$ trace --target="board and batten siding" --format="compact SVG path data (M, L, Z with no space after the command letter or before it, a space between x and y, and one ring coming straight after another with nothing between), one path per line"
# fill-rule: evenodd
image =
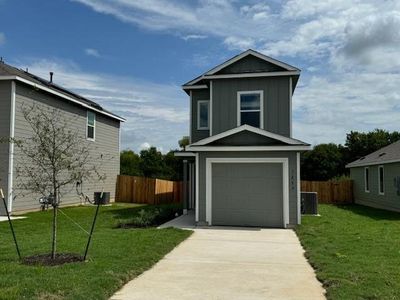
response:
M379 192L378 169L379 165L368 166L369 170L369 192L365 192L364 173L364 167L356 167L350 168L350 176L353 181L353 190L355 203L378 208L396 211L400 211L400 195L397 194L397 189L395 186L395 178L400 175L400 163L391 163L387 164L383 164L384 170L384 195L380 195Z
M192 95L191 103L192 107L191 124L191 143L193 143L205 138L209 137L211 131L207 130L199 130L197 129L198 121L198 101L203 100L209 100L210 98L210 93L209 89L201 89L197 90L195 89L191 91Z
M11 81L0 81L0 138L10 138L10 129L11 89ZM9 143L0 143L0 186L3 190L7 200L8 190L8 179L9 157ZM2 202L0 205L0 215L5 213Z
M290 135L290 96L289 92L290 76L281 76L283 77L235 78L214 80L212 91L212 135L214 135L237 127L238 108L237 95L238 91L254 91L263 90L264 98L264 129L268 131L289 137Z
M82 138L85 143L88 143L91 150L90 156L93 161L99 161L103 153L104 160L99 169L101 174L106 174L107 176L105 183L96 181L86 182L83 183L83 192L87 194L92 200L94 191L101 191L110 192L110 198L114 200L116 179L120 169L119 156L119 121L110 118L100 114L96 113L95 141L90 141L86 140L87 109L63 99L41 91L36 90L29 86L17 82L16 91L15 116L15 135L16 139L30 136L32 131L31 127L24 118L22 111L22 105L30 106L35 105L45 108L56 108L61 110L66 119L70 120L71 130L77 132ZM16 191L17 196L13 202L13 211L20 211L38 209L39 205L38 199L41 195L35 195L29 194L23 196ZM79 204L80 200L74 185L62 190L61 205ZM18 158L21 154L18 148L15 146L14 165L15 169L19 162ZM16 177L14 168L14 188L18 187L18 180L24 180Z
M202 152L198 153L199 157L199 168L198 173L199 177L198 179L199 189L198 194L199 224L204 224L206 221L206 159L209 158L288 158L289 162L289 225L296 225L298 221L297 198L297 156L296 152L264 152L260 151L254 152L250 151L248 152Z

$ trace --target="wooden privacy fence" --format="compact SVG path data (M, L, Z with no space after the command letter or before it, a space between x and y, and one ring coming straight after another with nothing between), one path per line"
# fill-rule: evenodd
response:
M301 192L317 192L318 196L318 203L333 203L337 204L344 203L353 203L353 184L352 180L343 180L339 181L301 181Z
M181 203L183 198L183 186L182 182L157 179L134 176L118 175L117 180L115 201L118 202L139 203L148 204L158 204Z

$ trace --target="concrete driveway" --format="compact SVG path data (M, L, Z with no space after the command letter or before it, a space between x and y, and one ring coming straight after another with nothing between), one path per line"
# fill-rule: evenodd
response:
M313 270L304 257L302 248L296 235L292 230L276 229L260 229L215 227L204 229L194 229L194 234L167 255L152 268L127 284L110 299L168 300L193 299L231 300L236 299L254 300L259 299L325 299L324 290L316 278Z

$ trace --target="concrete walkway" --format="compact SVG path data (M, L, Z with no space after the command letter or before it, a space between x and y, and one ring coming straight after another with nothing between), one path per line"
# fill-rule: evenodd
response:
M7 216L0 216L0 222L4 222L8 221L8 220ZM11 217L11 220L25 219L27 217Z
M127 284L110 299L171 300L198 299L225 300L243 299L247 300L270 299L295 299L300 300L325 299L324 290L316 278L313 270L304 257L303 250L295 233L291 230L214 227L210 228L196 228L193 235L167 255L152 268Z

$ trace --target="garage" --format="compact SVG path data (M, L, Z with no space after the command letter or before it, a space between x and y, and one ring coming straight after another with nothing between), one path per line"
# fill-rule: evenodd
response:
M208 202L209 218L213 225L242 226L273 227L284 227L285 221L285 206L286 165L284 161L275 160L271 161L243 161L237 160L233 161L215 160L209 162L209 196Z

